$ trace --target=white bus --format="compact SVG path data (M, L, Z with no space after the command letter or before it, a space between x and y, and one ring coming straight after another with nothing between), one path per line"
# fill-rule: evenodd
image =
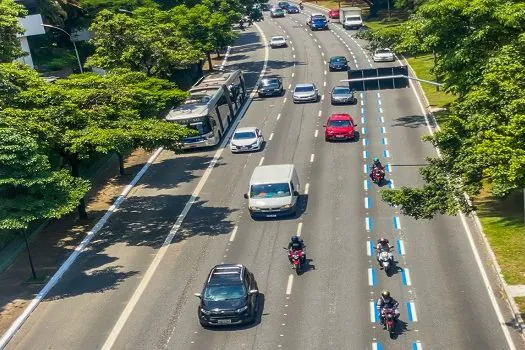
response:
M178 123L198 132L197 136L190 137L183 140L182 148L187 149L214 146L220 143L223 136L236 117L247 97L247 93L245 81L241 70L237 70L230 72L218 72L207 75L202 78L189 90L190 96L179 106L170 110L164 120Z

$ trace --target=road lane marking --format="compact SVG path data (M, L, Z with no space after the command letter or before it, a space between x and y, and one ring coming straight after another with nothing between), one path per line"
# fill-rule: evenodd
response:
M401 239L400 239L396 242L398 254L404 256L405 254L405 248L404 241Z
M319 131L317 130L315 130L314 135L315 138L319 137L318 136Z
M273 131L270 135L269 139L267 140L271 141L273 138L274 134Z
M315 158L315 154L312 153L310 158L310 162L313 163Z
M292 56L294 60L296 57L296 55L294 54ZM295 64L294 65L295 67Z
M385 127L381 127L381 133L384 134L386 133L386 128Z
M321 54L324 58L325 54L324 51L323 53L322 51Z
M423 349L422 345L420 341L417 341L412 344L412 350L421 350Z
M381 123L384 123L384 118L382 115L380 118Z
M393 219L393 223L394 229L399 230L401 229L401 225L400 220L398 216L394 216Z
M321 101L324 101L325 95L322 95L321 97Z
M390 173L392 173L392 165L389 163L387 163L385 167L387 172Z
M380 99L378 101L379 106L380 105L382 105L382 103Z
M380 112L382 115L383 111L383 110L380 106L379 110L379 114Z
M364 136L366 133L366 128L364 127L361 128L361 132Z
M369 286L374 287L376 282L376 272L374 268L368 268L368 278Z
M327 75L327 71L325 69L324 71L324 75Z
M367 248L367 255L369 256L373 256L374 254L374 245L372 241L367 241L366 250Z
M360 101L361 106L365 105L364 104L364 100L362 98Z
M365 122L365 118L363 115L361 118L361 123L364 124Z
M323 87L324 85L326 88L327 82L325 80L323 83Z
M295 74L294 71L291 75L292 79L295 75ZM291 88L291 85L290 86Z
M371 201L370 197L365 197L364 200L364 204L366 209L370 209L371 207Z
M293 274L290 274L288 278L288 280L286 290L286 295L291 295L293 283L293 278L294 278Z
M233 242L235 238L236 234L238 230L238 226L236 225L233 230L230 237L229 242Z
M309 191L310 184L308 183L306 183L304 193L306 195L308 195Z
M364 114L364 107L361 107L361 114Z
M411 286L412 285L411 281L410 272L408 268L405 268L401 270L402 276L402 280L403 284L407 286Z
M355 64L356 68L359 68L359 65L357 63Z
M368 191L370 186L369 181L370 180L363 180L363 184L365 192L366 191ZM366 171L365 172L366 174Z
M366 147L368 143L368 140L365 138L363 138L362 141L362 145Z
M280 119L281 115L280 113L279 113L276 118L278 121Z
M366 231L370 231L372 227L372 219L370 217L366 217L365 220L365 227Z
M415 306L415 303L412 301L406 303L408 319L411 322L416 322L418 321L417 314Z
M381 143L384 145L388 145L388 141L386 137L384 138L382 138Z
M384 149L383 154L385 158L389 158L390 156L389 150L385 150Z
M294 47L293 46L291 47L292 51L294 51Z
M391 189L394 189L395 188L394 184L394 180L393 179L389 179L388 187Z
M366 150L364 151L363 152L363 159L367 159L368 153Z
M260 167L262 165L264 161L264 157L261 157L259 164Z
M292 84L289 84L288 87L289 90L292 86ZM293 72L292 75L293 77Z
M322 113L322 110L319 110L318 112L318 116L321 117Z
M324 65L328 64L327 63L327 61L324 61Z
M368 165L367 164L363 164L363 171L366 175L368 172Z
M299 238L301 236L302 232L303 223L301 221L299 224L298 222L298 226L296 234Z
M379 319L378 314L378 312L375 305L375 301L371 299L370 304L370 321L373 323L377 323Z
M321 45L318 45L318 48L321 49Z
M378 342L373 342L372 345L372 350L383 350L383 348L382 343Z

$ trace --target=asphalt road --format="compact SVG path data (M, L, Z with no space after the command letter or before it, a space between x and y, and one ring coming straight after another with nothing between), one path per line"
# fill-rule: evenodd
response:
M258 153L233 155L226 149L207 180L156 270L117 335L114 327L143 279L159 248L201 180L216 151L194 152L176 156L169 152L164 152L84 254L31 316L9 345L10 349L100 349L110 336L116 336L113 349L328 349L504 349L508 347L459 218L439 217L430 221L414 221L381 202L377 186L369 183L363 166L377 156L390 165L387 177L392 186L421 184L418 168L436 151L419 139L429 131L412 89L367 91L358 96L358 105L331 107L328 91L346 77L345 73L330 73L324 61L335 55L344 55L360 68L396 65L400 63L371 63L363 49L365 43L353 39L335 23L330 31L312 32L305 27L306 15L298 14L258 23L266 37L285 35L289 37L289 48L270 49L265 76L280 75L288 92L282 97L254 99L239 125L260 127L267 141L265 149ZM232 329L205 330L200 327L196 315L198 301L192 294L199 291L210 268L220 262L243 263L255 274L261 293L261 314L254 325ZM302 185L301 214L295 219L255 221L250 218L244 197L252 171L258 164L295 163ZM252 87L264 65L265 49L261 34L253 27L244 31L228 62L228 66L243 69ZM401 321L393 340L379 327L370 311L370 303L386 287L400 303ZM335 112L349 112L358 124L360 138L357 142L325 143L322 126L328 115ZM399 271L390 278L377 269L374 257L369 256L368 241L375 241L381 235L395 242ZM283 250L292 234L299 231L306 243L310 269L300 277L294 276ZM288 87L302 82L314 82L325 99L317 103L294 105Z

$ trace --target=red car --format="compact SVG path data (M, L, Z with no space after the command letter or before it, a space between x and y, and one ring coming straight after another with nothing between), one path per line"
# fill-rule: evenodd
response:
M328 13L328 17L332 19L339 19L339 10L337 9L330 9Z
M349 114L332 114L328 119L327 123L324 125L325 129L325 141L336 140L356 140L356 134L355 129L356 125L352 118Z

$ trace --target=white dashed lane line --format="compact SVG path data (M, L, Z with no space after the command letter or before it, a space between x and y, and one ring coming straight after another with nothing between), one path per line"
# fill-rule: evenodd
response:
M306 183L304 193L306 195L308 195L309 191L310 184L308 183Z
M236 234L238 230L238 226L235 226L232 232L230 237L229 242L233 242L236 236Z
M303 223L301 222L299 223L298 224L296 235L300 237L302 233L302 231Z
M271 141L273 138L274 134L273 131L270 135L268 140Z
M276 120L279 120L281 116L281 114L279 113L276 118Z
M319 131L317 130L315 130L314 135L315 138L319 137L318 136Z
M262 165L264 161L264 157L261 157L259 164L260 167Z
M315 158L315 154L311 154L310 161L312 163L313 163Z
M286 290L286 295L291 295L293 284L293 278L294 278L293 274L290 274L288 278L288 280ZM283 336L282 334L281 336Z

